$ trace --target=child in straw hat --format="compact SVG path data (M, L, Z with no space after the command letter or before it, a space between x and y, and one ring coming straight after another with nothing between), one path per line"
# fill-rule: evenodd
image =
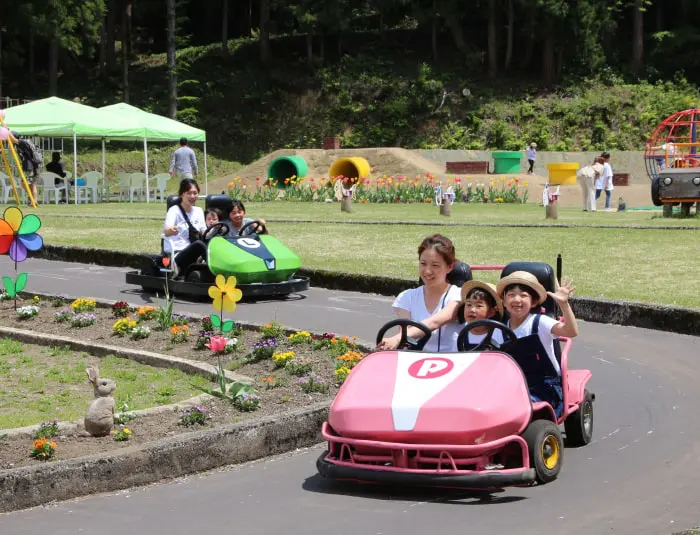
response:
M453 322L464 324L483 319L492 319L500 322L503 312L503 307L496 290L496 286L489 283L477 281L468 281L461 287L461 304L454 310L445 309L421 321L430 329L435 330L448 323ZM488 327L481 327L469 332L468 337L469 344L476 345L480 343L487 337ZM390 350L398 348L401 336L400 334L384 338L377 347L381 350ZM415 327L408 327L407 335L415 339L425 335L421 330ZM499 345L503 344L502 332L495 330L491 340ZM450 348L447 350L454 352L457 348Z
M561 384L561 369L555 354L553 339L561 337L572 338L578 336L578 324L569 303L569 296L575 290L570 279L561 286L556 282L556 292L547 292L534 275L524 271L516 271L501 279L497 285L498 296L503 300L504 306L509 315L507 325L519 339L514 345L521 356L537 358L541 355L547 355L558 377L544 377L529 384L532 401L550 401L558 417L563 407L563 398ZM565 321L561 321L543 314L536 314L536 309L546 300L548 295L559 305Z

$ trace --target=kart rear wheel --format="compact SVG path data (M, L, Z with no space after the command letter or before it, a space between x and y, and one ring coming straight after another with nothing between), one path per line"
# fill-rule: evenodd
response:
M535 470L537 483L546 484L557 478L562 466L564 446L560 430L556 424L548 420L535 420L530 423L522 435L528 446L530 463L531 467Z
M565 421L566 444L570 447L579 447L584 446L590 443L592 439L593 427L593 395L586 389L584 392L584 397L578 410L567 417Z

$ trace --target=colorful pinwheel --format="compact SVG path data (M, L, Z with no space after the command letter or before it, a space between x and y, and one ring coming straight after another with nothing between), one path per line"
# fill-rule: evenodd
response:
M41 225L40 219L35 214L30 214L24 217L21 211L16 207L10 207L5 210L2 220L0 218L0 254L7 254L9 251L9 256L15 263L24 261L27 257L27 251L38 251L43 245L43 239L37 232Z

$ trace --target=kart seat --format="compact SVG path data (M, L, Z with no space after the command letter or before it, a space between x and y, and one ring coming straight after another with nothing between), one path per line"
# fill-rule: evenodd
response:
M224 221L229 220L229 215L232 209L232 199L228 195L222 194L214 194L208 195L205 199L205 211L209 209L214 208L219 209L222 213L224 217Z
M173 206L178 205L180 202L180 197L177 195L171 195L166 198L166 212Z
M516 271L524 271L534 275L547 292L555 292L555 274L551 265L542 262L520 261L512 262L505 266L501 273L502 278ZM553 318L557 318L557 308L553 299L549 295L541 306L540 313L544 314ZM561 362L561 346L559 340L555 339L553 344L555 356L558 362Z

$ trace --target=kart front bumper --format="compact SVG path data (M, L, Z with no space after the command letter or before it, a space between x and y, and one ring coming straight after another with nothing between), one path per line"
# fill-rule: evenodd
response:
M322 437L329 442L329 450L321 455L317 461L317 470L324 478L388 484L404 484L418 486L465 488L474 489L493 489L511 486L528 486L536 481L536 471L529 466L529 455L527 445L523 438L515 435L504 437L496 441L477 445L416 444L385 442L341 437L332 432L329 423L323 422ZM520 447L519 466L514 468L487 468L493 456L507 446L514 443Z

